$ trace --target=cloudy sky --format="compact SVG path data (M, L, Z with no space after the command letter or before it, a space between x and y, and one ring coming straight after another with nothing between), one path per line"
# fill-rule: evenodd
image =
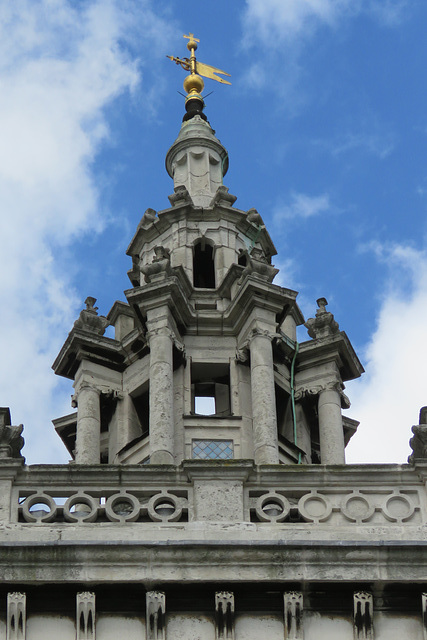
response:
M100 313L105 314L128 286L126 247L145 208L166 209L173 185L164 168L164 155L178 133L183 112L182 82L186 74L164 57L168 54L186 56L184 33L194 32L200 39L199 59L232 73L232 87L206 81L207 116L230 155L230 168L225 180L240 209L258 208L278 249L279 283L300 291L299 302L306 317L314 315L317 297L325 296L341 328L346 331L367 371L361 380L346 386L353 405L347 414L362 422L347 455L349 462L405 462L411 425L417 423L419 407L427 404L427 226L427 144L426 37L427 5L424 0L211 0L185 3L163 0L16 0L0 4L0 406L11 406L13 424L24 423L27 462L65 462L68 456L52 428L51 419L70 412L71 382L56 378L50 367L88 295L97 297ZM298 339L308 339L304 328Z

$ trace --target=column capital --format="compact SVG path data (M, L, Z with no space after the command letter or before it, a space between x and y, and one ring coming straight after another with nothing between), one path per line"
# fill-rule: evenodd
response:
M247 339L249 346L254 339L258 337L267 338L271 342L280 335L275 332L272 332L266 329L262 329L258 327L253 327L250 332Z
M343 391L345 387L341 380L337 379L323 381L318 383L306 385L300 385L295 392L295 400L298 401L306 397L315 397L326 391L335 391L340 395L342 408L348 409L351 405L349 398Z
M149 346L152 338L159 337L165 337L169 338L172 342L174 347L180 352L185 353L185 347L184 343L179 340L176 336L175 332L167 326L163 326L152 329L147 330L146 337Z
M260 337L267 338L271 342L276 339L281 337L278 333L271 332L268 330L255 327L249 333L246 337L244 341L239 344L236 349L236 359L241 362L248 362L250 348L252 343L255 338Z
M162 326L157 328L149 329L147 330L146 337L149 343L153 337L169 337L173 341L175 336L173 331L167 326Z
M78 396L80 392L85 391L91 391L95 392L99 395L101 395L101 389L97 386L91 382L90 382L83 380L78 382L78 384L75 390L75 394L72 397L72 406L74 401L75 403L76 401L76 407L78 403Z

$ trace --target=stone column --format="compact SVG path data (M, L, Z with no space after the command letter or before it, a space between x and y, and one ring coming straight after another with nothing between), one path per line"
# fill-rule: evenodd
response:
M341 396L339 390L339 381L329 384L324 389L319 392L318 406L319 428L320 452L322 464L345 464L345 448L341 409Z
M266 331L254 330L250 339L251 384L253 428L254 448L254 459L257 464L279 464L276 406L272 347L270 335Z
M148 332L150 351L150 390L149 394L150 426L150 464L174 464L174 426L173 403L173 334L166 326Z
M78 392L77 396L78 410L77 419L76 450L75 459L78 464L100 464L100 425L101 421L100 414L100 391L94 387L83 383Z

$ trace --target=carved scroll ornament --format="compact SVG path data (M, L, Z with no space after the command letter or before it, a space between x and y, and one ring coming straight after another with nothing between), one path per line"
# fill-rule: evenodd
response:
M339 393L341 400L341 406L344 410L350 408L351 403L348 397L343 391L344 387L343 383L339 380L328 381L328 382L311 385L302 385L298 387L295 393L295 401L299 401L306 397L309 398L314 398L324 391L329 391L333 390Z

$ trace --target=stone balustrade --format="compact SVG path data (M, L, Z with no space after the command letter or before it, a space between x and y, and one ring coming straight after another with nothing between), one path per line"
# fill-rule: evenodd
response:
M195 530L199 527L222 522L226 527L245 526L249 535L265 534L266 527L281 536L285 530L290 537L310 535L309 531L315 528L318 536L323 533L336 539L349 539L354 535L377 539L385 535L398 538L404 526L408 537L424 539L424 528L427 524L426 464L406 465L347 465L344 471L320 465L308 465L301 474L302 466L272 465L257 467L250 460L216 461L193 461L185 461L180 467L141 465L118 466L82 465L26 467L16 461L9 465L2 465L0 483L10 495L3 492L1 518L3 523L19 526L80 527L108 523L109 527L131 525L140 528L161 527Z

